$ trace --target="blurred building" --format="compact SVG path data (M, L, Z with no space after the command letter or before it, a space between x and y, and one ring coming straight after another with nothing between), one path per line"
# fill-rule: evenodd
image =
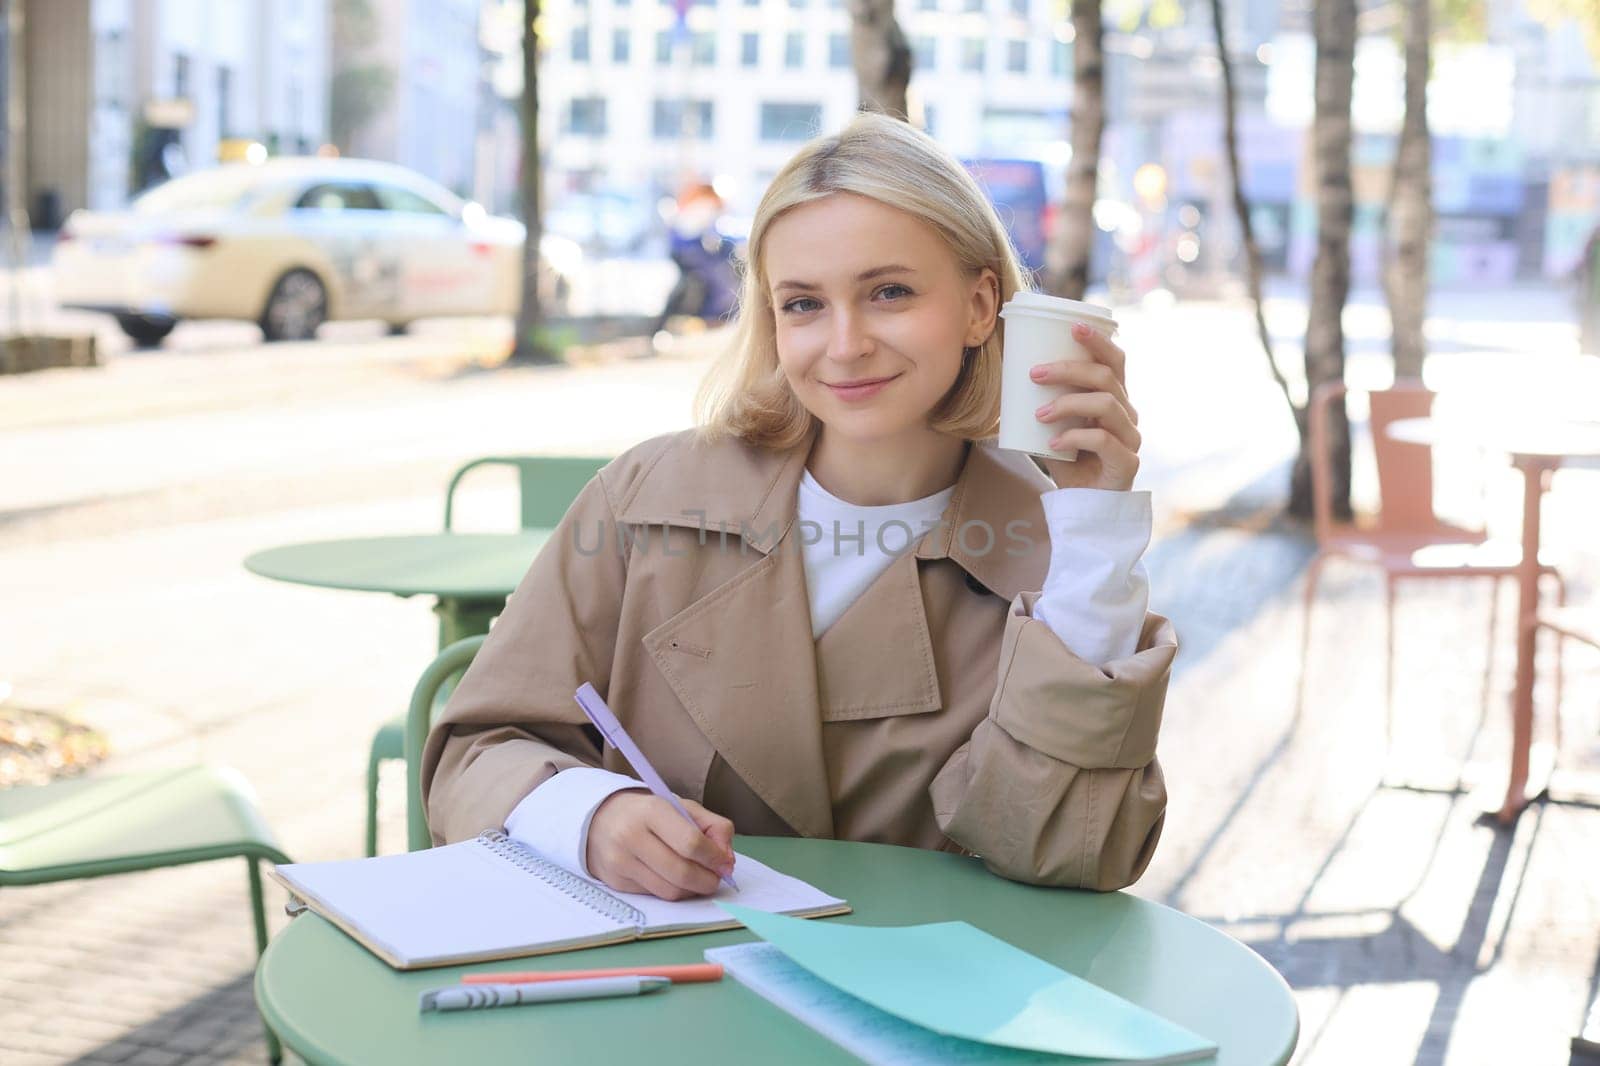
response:
M359 124L342 148L347 154L399 163L418 171L465 196L474 196L475 146L482 63L478 32L480 0L357 0L353 6L364 9L371 26L371 36L356 42L342 41L335 31L332 59L334 72L364 69L381 78L388 88L372 118Z
M749 213L776 169L817 129L836 129L852 115L857 101L844 0L693 0L682 17L671 0L548 0L542 23L541 138L545 148L547 205L559 217L566 202L580 202L597 218L622 203L649 204L692 178L713 178L735 212ZM1433 275L1442 283L1486 283L1565 272L1600 216L1600 81L1575 27L1537 23L1520 0L1489 0L1484 39L1436 40L1431 94L1438 223ZM1105 260L1161 260L1162 283L1202 286L1238 269L1240 258L1222 135L1220 70L1207 0L1178 0L1174 4L1108 6L1105 42L1108 116L1101 171ZM1071 25L1060 0L897 0L897 16L914 49L911 116L960 157L1023 157L1045 162L1057 198L1067 159L1072 97ZM1308 270L1315 241L1315 205L1308 151L1314 57L1308 1L1241 0L1224 5L1238 97L1244 180L1268 267L1300 275ZM1354 97L1356 213L1352 246L1356 283L1376 281L1390 171L1402 112L1404 68L1393 5L1364 4ZM1134 190L1142 169L1146 195Z
M820 129L837 129L855 112L858 96L850 50L850 16L843 0L695 0L683 14L664 0L552 0L546 5L541 77L541 132L547 155L546 196L558 218L566 201L648 204L671 194L686 180L712 179L735 213L750 214L769 180L800 144ZM1043 163L1051 200L1060 200L1069 153L1073 33L1066 4L1055 0L897 0L897 17L913 48L914 71L909 91L911 117L959 157L1023 159ZM1171 159L1175 190L1211 209L1222 201L1219 140L1182 136L1196 128L1218 130L1218 72L1208 2L1182 0L1170 25L1151 25L1148 11L1125 23L1108 16L1105 40L1108 106L1113 117L1104 145L1102 196L1131 205L1122 215L1107 213L1105 225L1142 225L1132 189L1133 174L1145 161ZM1265 121L1266 67L1256 53L1278 28L1276 0L1245 0L1227 5L1247 135L1261 150L1249 181L1287 217L1293 186L1293 150L1280 150Z
M24 155L28 203L36 225L53 226L75 208L115 209L144 186L183 170L216 163L230 140L249 139L282 153L311 152L327 138L327 0L50 0L27 3L25 41L27 135Z
M690 3L681 22L673 5L656 0L554 0L546 5L548 51L543 55L541 131L549 152L547 187L553 203L565 194L614 189L649 197L670 195L689 177L711 177L736 211L750 212L768 181L799 144L821 129L838 128L857 108L857 88L850 57L850 18L843 0L726 0ZM960 155L1030 154L1061 161L1070 91L1070 33L1053 0L900 0L898 16L914 50L916 67L910 91L913 117Z

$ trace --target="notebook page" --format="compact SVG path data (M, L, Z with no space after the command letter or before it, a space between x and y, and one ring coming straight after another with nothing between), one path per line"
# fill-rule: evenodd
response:
M367 859L283 865L276 870L291 887L405 966L423 965L448 959L481 957L520 948L544 947L614 936L622 926L499 857L477 839L427 850Z
M667 901L649 894L628 893L606 888L614 896L639 910L645 917L643 933L658 933L701 926L732 924L729 915L716 906L716 901L728 902L771 913L798 913L838 906L845 902L799 879L782 873L750 857L736 853L734 877L739 886L738 892L721 883L715 895L680 901Z

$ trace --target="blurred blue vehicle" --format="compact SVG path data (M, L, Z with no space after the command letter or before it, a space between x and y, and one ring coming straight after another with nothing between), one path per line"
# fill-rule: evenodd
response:
M1042 270L1049 238L1054 229L1056 209L1048 193L1044 164L1038 160L1007 158L980 158L962 161L964 165L986 191L1011 236L1015 248L1027 269L1034 271Z

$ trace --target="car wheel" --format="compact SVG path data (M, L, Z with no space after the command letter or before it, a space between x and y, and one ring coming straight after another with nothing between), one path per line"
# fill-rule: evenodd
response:
M118 325L131 340L136 348L152 348L158 346L164 338L170 334L177 324L176 319L135 314L118 314L116 318Z
M310 270L294 269L283 275L273 287L260 320L260 325L267 341L306 340L313 338L317 329L327 317L327 293L322 283Z

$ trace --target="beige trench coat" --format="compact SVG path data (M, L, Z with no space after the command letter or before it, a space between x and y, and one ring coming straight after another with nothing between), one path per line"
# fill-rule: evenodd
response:
M1039 496L1053 484L1028 458L978 443L970 448L944 520L906 552L819 638L813 641L796 512L797 490L811 442L784 453L727 440L710 445L688 431L647 441L614 460L585 488L508 603L426 742L421 778L434 842L456 841L499 825L528 792L561 769L585 765L632 772L613 747L601 748L572 695L584 681L594 683L673 790L731 819L740 833L850 839L976 853L1001 876L1028 882L1109 890L1131 884L1146 867L1159 837L1167 798L1155 748L1176 637L1165 618L1148 615L1137 653L1099 667L1080 660L1030 611L1049 564L1050 545Z

